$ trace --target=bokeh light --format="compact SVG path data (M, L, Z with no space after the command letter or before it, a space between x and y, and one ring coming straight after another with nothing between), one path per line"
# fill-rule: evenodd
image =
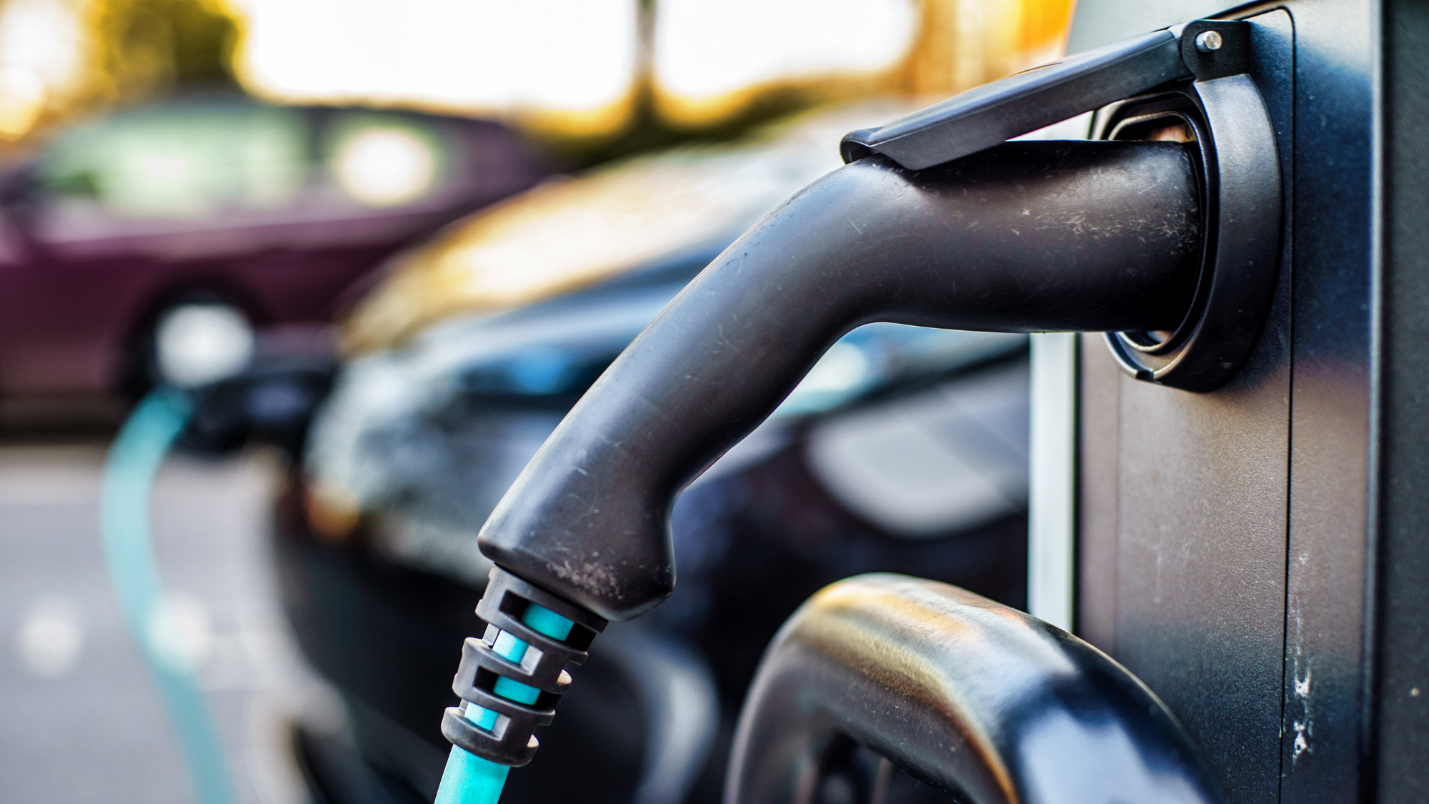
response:
M370 126L350 135L343 140L334 153L332 170L339 186L356 201L374 207L384 207L402 205L425 195L435 183L438 174L437 149L415 130L390 126Z

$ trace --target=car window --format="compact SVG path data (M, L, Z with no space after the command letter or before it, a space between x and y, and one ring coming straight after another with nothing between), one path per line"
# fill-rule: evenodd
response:
M168 106L123 113L63 136L48 152L38 174L41 191L59 206L98 207L116 216L135 219L197 218L227 209L271 209L289 203L305 184L311 163L308 157L306 127L302 112L244 103L220 103Z
M323 151L330 182L347 199L369 207L394 207L413 203L431 195L442 186L448 159L443 140L434 125L399 115L361 112L346 114L330 126L324 139Z

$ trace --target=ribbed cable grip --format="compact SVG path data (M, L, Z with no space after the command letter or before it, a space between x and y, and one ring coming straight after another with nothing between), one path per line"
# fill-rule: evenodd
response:
M557 703L572 681L564 665L583 663L593 638L607 626L605 620L498 567L492 569L485 593L475 613L487 625L482 639L465 639L460 667L453 681L453 691L464 700L463 706L446 709L441 730L448 740L474 755L513 767L528 764L538 747L533 728L550 723Z

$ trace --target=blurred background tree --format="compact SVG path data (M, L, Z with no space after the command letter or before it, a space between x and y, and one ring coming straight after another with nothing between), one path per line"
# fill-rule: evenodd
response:
M133 103L192 87L225 87L237 90L231 67L239 33L236 19L227 8L209 0L0 0L0 144L42 138L58 125L122 104Z
M183 87L218 87L239 88L230 69L240 30L229 10L210 0L105 0L92 4L91 25L96 46L95 77L108 80L110 97L125 99L150 96Z

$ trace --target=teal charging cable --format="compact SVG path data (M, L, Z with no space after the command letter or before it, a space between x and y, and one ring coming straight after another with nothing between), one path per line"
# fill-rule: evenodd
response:
M448 719L455 715L481 743L497 746L496 755L511 757L509 764L482 757L454 744L436 796L436 804L497 804L512 765L524 764L537 747L529 727L549 721L555 701L571 681L561 665L585 660L585 648L604 625L604 621L530 587L498 569L478 612L489 624L483 640L469 640L464 656L486 653L500 664L493 681L477 682L477 662L459 672L467 696L483 697L488 706L465 701L460 709L448 709ZM149 511L154 484L164 459L192 415L192 401L181 392L160 388L144 399L121 429L106 458L100 508L101 531L110 578L118 596L127 625L153 675L177 735L199 804L233 804L234 798L221 746L193 672L166 659L151 638L150 629L163 598L163 588L152 544ZM504 603L520 600L519 618ZM487 686L484 694L474 690L478 682ZM507 674L531 680L529 685ZM570 617L552 610L565 609Z
M470 753L459 746L453 744L434 804L496 804L504 787L510 767ZM560 641L567 640L574 625L573 621L538 604L530 603L520 620L536 632ZM497 630L490 651L519 667L527 657L531 646L509 632ZM541 690L501 675L496 679L493 689L494 693L509 700L529 706L537 703ZM496 711L467 701L462 708L462 715L480 729L490 733L497 729L501 715Z
M163 461L192 414L192 404L185 394L162 388L145 397L125 423L106 456L100 502L100 526L109 577L117 595L127 625L153 675L175 731L199 804L233 804L234 799L220 743L192 671L162 657L151 636L152 625L163 599L162 584L152 545L149 511L154 483Z

